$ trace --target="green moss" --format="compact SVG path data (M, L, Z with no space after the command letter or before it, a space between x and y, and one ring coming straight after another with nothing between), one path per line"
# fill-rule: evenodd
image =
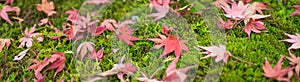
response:
M262 75L263 73L262 66L266 56L273 66L277 63L281 55L288 55L287 49L291 44L279 41L288 38L284 33L288 33L292 34L300 32L300 16L293 17L289 16L294 10L290 6L298 4L297 0L289 0L285 3L281 2L277 2L277 0L253 0L256 1L261 1L266 2L269 6L270 10L263 11L266 14L271 14L271 17L265 18L264 23L268 31L258 34L252 32L251 38L247 38L247 34L242 31L243 26L239 26L230 31L226 31L227 37L227 49L235 56L244 60L258 64L256 65L252 65L230 58L227 64L225 64L221 75L219 81L229 82L234 81L257 81L259 82L272 81ZM45 13L37 11L34 4L38 4L42 1L26 0L16 0L13 6L18 6L23 10L19 17L23 17L25 21L20 25L16 22L12 25L8 24L2 19L0 19L0 38L12 38L16 39L12 43L9 49L4 48L3 52L0 53L0 72L3 74L2 81L23 81L22 77L24 76L28 81L33 81L34 77L34 71L29 71L25 69L33 63L30 59L36 59L41 60L46 57L50 57L54 52L72 51L72 43L64 40L57 41L46 38L46 35L58 35L50 27L44 26L38 26L36 32L45 33L45 37L44 42L40 43L35 42L30 51L21 61L13 61L12 58L24 49L18 48L19 44L19 39L25 36L19 31L25 29L25 27L32 27L34 23L38 23L40 19L47 18ZM137 0L117 0L109 6L107 10L104 11L103 16L100 20L102 20L110 18L118 20L122 20L123 16L141 6L146 7L149 2L146 0L135 1ZM154 43L149 41L137 41L134 46L127 46L129 52L129 57L133 60L133 64L139 67L143 67L151 65L151 55L154 53L148 53L154 45ZM201 17L201 15L197 15L192 13L188 13L182 16L190 23L190 28L195 32L196 36L197 44L203 46L211 46L211 40L209 28L205 23ZM109 70L117 60L113 59L115 54L111 51L114 38L113 32L106 31L94 40L98 50L105 46L104 57L97 65L101 66L101 70ZM58 13L48 18L51 20L55 27L61 29L66 20L67 14L64 12L72 9L72 7L79 9L84 0L53 0L55 4L56 10ZM45 71L41 72L46 76L46 80L57 81L63 79L70 81L72 77L77 81L81 81L78 72L73 68L76 68L74 56L73 54L66 54L67 59L66 66L63 71L59 73L56 77L52 77L56 70ZM160 30L162 23L158 24L148 23L141 24L142 28L137 29L134 33L134 35L140 38L153 38L158 37L158 33ZM198 69L195 77L197 80L204 80L209 69L210 59L203 59L205 60L200 60ZM112 76L109 80L115 82L119 81L116 76ZM164 72L163 70L154 77L160 78L163 76ZM183 1L179 1L183 3L178 6L181 7L188 5L188 3ZM283 67L288 67L288 61L284 59ZM299 50L294 50L295 55L299 56ZM164 69L169 62L164 65ZM296 78L291 80L296 81ZM15 14L8 14L13 16ZM199 55L202 57L205 55Z

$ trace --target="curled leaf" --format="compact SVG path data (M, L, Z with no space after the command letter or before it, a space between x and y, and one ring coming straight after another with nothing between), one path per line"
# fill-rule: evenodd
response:
M26 55L29 50L30 49L27 49L21 52L16 56L15 56L13 60L15 61L16 60L20 60Z

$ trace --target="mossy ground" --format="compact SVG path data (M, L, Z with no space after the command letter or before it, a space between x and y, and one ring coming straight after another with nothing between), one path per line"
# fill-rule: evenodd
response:
M295 10L289 7L300 3L295 0L252 0L255 1L261 1L266 2L269 6L270 10L266 10L264 14L271 14L270 17L265 18L264 23L268 31L259 34L253 33L251 34L251 38L248 38L246 33L242 32L242 26L239 26L230 31L226 31L227 45L227 49L235 56L241 59L257 64L258 65L252 65L230 58L227 64L225 64L222 74L220 77L220 81L229 82L236 81L240 82L249 81L256 81L260 82L273 81L263 76L262 65L267 57L271 64L275 66L281 55L289 56L287 49L291 44L279 41L288 38L284 33L288 33L292 34L299 33L300 29L300 16L290 17L289 15ZM29 81L33 81L34 77L34 71L28 71L25 69L32 64L30 59L38 59L42 60L45 56L50 56L55 52L72 51L72 43L64 40L57 41L47 38L41 43L34 43L29 52L21 61L13 61L13 57L23 50L25 48L17 48L19 44L18 39L24 36L20 31L20 25L16 22L12 25L10 25L1 19L0 22L0 38L11 38L15 39L9 49L5 49L0 54L0 71L3 75L1 81L18 82L23 81L22 77L25 77ZM134 0L117 0L111 4L105 12L101 20L109 18L120 20L122 19L123 15L135 8L149 4L148 0L142 0L138 1ZM21 25L23 30L27 27L31 27L41 19L48 17L42 12L37 11L34 4L39 4L41 0L16 0L13 6L18 6L23 10L20 16L26 20ZM200 16L192 13L188 13L182 16L190 23L191 28L197 35L198 45L207 46L211 45L210 41L210 32ZM70 10L74 7L79 9L84 0L53 0L58 14L49 17L55 27L62 28L61 25L66 22L67 15L65 11ZM46 81L57 81L63 79L69 81L73 76L76 81L80 81L78 73L75 69L74 58L73 54L66 54L67 59L66 66L62 72L58 74L55 78L53 77L55 70L48 71L43 73L46 77ZM105 46L104 56L100 63L104 71L110 69L115 62L112 58L111 43L111 39L107 39L107 36L112 35L112 32L106 31L94 41L99 49ZM147 56L142 54L145 54L154 44L153 42L145 41L135 42L135 46L130 47L130 53L133 60L138 61L133 64L140 66L146 65L145 62L137 62L140 60L147 60ZM158 37L158 35L152 32L160 31L158 29L154 29L153 26L145 24L146 28L134 33L138 38L153 37ZM200 61L196 77L197 81L203 80L209 67L210 58ZM37 27L36 32L49 32L53 30L46 26ZM119 81L116 76L112 76L110 81ZM283 67L287 67L289 64L287 60L284 60ZM299 57L299 50L294 50L295 55ZM181 6L187 5L187 2L181 1L185 3ZM292 79L292 81L297 81L297 79ZM157 77L163 74L161 72ZM201 57L204 56L199 54Z

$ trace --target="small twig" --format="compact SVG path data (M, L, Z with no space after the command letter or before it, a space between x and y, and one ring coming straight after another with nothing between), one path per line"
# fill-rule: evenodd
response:
M230 55L231 57L238 60L239 61L253 65L257 65L257 64L243 60L239 58L232 55Z

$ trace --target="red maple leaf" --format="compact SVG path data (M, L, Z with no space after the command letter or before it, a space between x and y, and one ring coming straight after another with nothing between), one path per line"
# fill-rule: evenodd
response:
M291 14L291 16L295 16L300 15L300 5L295 5L291 7L297 10L295 12Z
M175 36L171 34L167 35L169 36L167 37L163 35L159 34L159 35L161 39L158 38L148 39L155 42L156 43L158 44L153 47L156 49L158 49L162 47L163 46L165 46L165 48L163 52L160 57L160 58L174 51L177 58L178 57L181 55L183 49L184 50L188 52L189 52L189 50L187 46L184 44L188 41L184 40L180 40Z
M116 35L119 39L132 46L135 45L130 41L134 41L141 40L141 39L134 36L132 36L133 31L134 29L130 27L128 27L130 26L126 24L124 27L118 26L118 29L116 31Z
M169 28L165 23L161 31L163 34L169 34L170 31L175 29L172 27Z
M272 68L272 67L267 60L266 58L265 63L263 66L264 73L263 75L269 78L275 79L279 81L285 81L289 82L290 80L287 78L283 76L285 76L289 73L288 72L292 70L294 68L289 68L281 69L281 64L284 57L285 56L281 56L280 60L278 62L274 68Z

